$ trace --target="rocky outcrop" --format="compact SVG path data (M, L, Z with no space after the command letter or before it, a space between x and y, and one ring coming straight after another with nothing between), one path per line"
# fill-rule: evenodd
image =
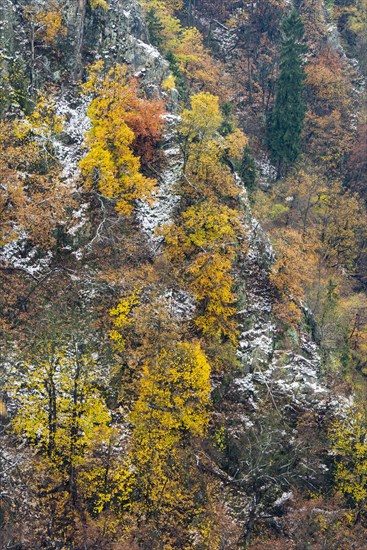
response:
M101 58L108 67L119 63L127 65L129 73L137 77L148 96L162 96L161 83L169 75L169 66L157 49L150 44L148 32L138 0L109 0L109 10L98 8L93 10L86 4L81 52L83 67ZM52 84L55 111L63 120L63 132L53 140L54 151L62 167L61 179L70 187L70 193L77 193L78 168L79 162L85 152L84 145L85 134L90 124L87 113L90 98L80 95L80 90L74 80L78 10L79 3L72 0L64 0L64 24L67 28L67 35L58 46L60 56L56 58L52 48L44 48L38 43L36 66L37 80L33 83L40 87L45 82ZM16 62L20 66L24 85L30 86L32 78L29 72L32 65L29 26L24 15L27 0L4 0L0 7L0 74L3 78L3 85L13 86L7 75ZM157 194L157 200L152 210L147 206L141 205L143 214L142 225L152 233L155 226L168 218L172 209L177 202L171 189L179 177L180 161L174 150L172 128L176 117L166 121L171 127L166 139L167 170L160 176L160 189ZM49 267L39 263L37 253L27 245L26 236L2 249L0 256L9 265L18 266L19 262L28 271L33 269L40 273ZM78 242L78 234L85 234L88 223L87 205L81 205L71 216L76 220L69 232L74 243ZM21 115L26 106L18 104L16 90L10 95L8 86L4 95L15 98L10 110ZM169 100L174 110L177 99L173 95ZM2 106L0 88L0 112ZM11 107L8 102L4 109ZM83 252L77 251L80 258Z
M27 0L4 0L0 7L0 71L7 76L16 62L19 67L18 71L25 87L32 87L34 92L46 82L68 88L70 84L77 82L83 76L76 66L84 67L98 59L102 59L108 67L118 63L127 64L130 73L139 76L146 91L150 96L159 96L161 83L168 75L168 63L163 59L158 50L150 45L148 33L141 8L137 0L110 0L108 10L97 8L93 10L85 3L85 11L80 15L80 3L73 0L67 0L63 3L65 19L63 23L67 31L66 36L58 38L55 48L36 40L32 44L32 34L31 25L26 15Z
M150 45L148 33L139 3L135 0L110 0L108 11L100 9L87 12L85 24L84 54L86 58L99 57L103 59L108 66L117 63L127 64L132 73L140 77L146 90L152 95L160 95L160 85L168 73L168 64L162 57L156 48Z

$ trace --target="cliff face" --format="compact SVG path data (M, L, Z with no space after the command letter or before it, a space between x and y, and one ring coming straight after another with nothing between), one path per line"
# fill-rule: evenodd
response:
M70 187L70 193L78 193L76 182L79 175L78 164L84 153L84 138L90 124L87 116L88 98L80 98L76 89L75 76L81 76L81 68L101 58L108 67L120 62L127 65L129 73L139 78L146 93L151 97L162 96L161 82L169 75L168 64L155 47L150 44L149 35L139 3L133 0L112 0L107 11L100 8L93 10L82 2L67 0L63 3L67 32L64 38L60 39L58 52L36 43L34 55L30 46L31 26L26 16L27 2L7 0L1 6L1 28L2 66L3 74L9 74L14 63L18 63L29 86L41 87L44 82L52 82L56 113L64 119L62 134L53 144L62 168L63 179ZM316 347L305 334L295 342L294 349L288 347L283 349L272 316L273 291L268 277L274 258L274 253L258 222L254 218L245 192L243 199L243 221L248 229L250 250L238 268L239 289L243 302L243 308L239 314L241 330L240 346L238 352L241 368L226 379L217 414L224 415L225 422L231 429L234 439L240 442L247 425L258 417L257 399L262 401L264 390L271 401L284 398L294 405L318 406L327 392L318 382L319 362ZM156 193L157 200L153 207L143 203L139 206L139 220L149 242L153 241L153 250L159 243L153 230L170 220L173 209L180 204L175 192L175 186L182 176L182 156L178 147L175 130L178 118L170 113L167 117L166 141L163 148L168 162L159 176L160 185ZM2 257L7 266L20 267L41 276L49 271L51 260L43 261L29 248L24 258L24 239L3 248ZM70 231L76 244L91 230L87 212L81 208L74 211L75 224ZM181 296L179 307L189 310L193 307L190 297ZM84 247L77 244L74 253L79 259L83 258ZM246 442L239 443L238 453L245 452ZM171 108L176 109L175 95L172 91Z
M319 361L315 347L304 334L295 345L295 351L288 349L277 349L279 339L272 317L273 292L268 278L274 258L274 253L259 223L253 219L248 199L243 195L244 222L249 229L250 251L244 259L238 274L244 306L240 314L243 330L240 341L239 357L243 366L240 377L233 380L231 392L235 395L257 378L273 387L274 383L278 385L280 392L306 396L312 401L314 392L323 392L322 388L317 389L317 374L319 370ZM81 66L101 58L109 67L117 63L126 64L131 75L138 76L146 93L152 97L162 95L161 83L169 74L168 64L159 52L149 41L149 35L139 3L131 0L112 0L107 11L100 8L92 10L86 5L81 56ZM63 132L59 140L53 143L63 169L64 178L72 183L78 175L78 163L84 153L83 144L89 122L86 113L89 99L80 100L72 82L76 63L77 24L80 3L66 1L65 6L67 34L60 44L61 59L57 59L50 49L40 48L37 54L36 71L39 84L51 78L55 86L56 113L64 118ZM170 219L170 215L178 200L175 196L175 185L181 178L181 162L175 136L175 116L167 115L167 138L164 148L170 163L160 175L160 188L157 192L158 201L152 208L142 203L139 216L142 226L148 233L149 238L154 238L154 229ZM2 5L2 20L9 24L3 25L1 38L5 63L19 59L25 68L30 61L29 41L26 37L29 30L23 13L27 3L7 1ZM175 108L176 103L171 101L171 107Z
M168 73L168 64L154 47L149 44L148 34L138 2L115 0L110 2L108 12L101 8L92 9L85 0L80 2L68 1L62 3L66 33L55 44L46 45L38 41L35 32L36 24L32 22L27 2L6 0L1 5L1 25L0 32L1 66L4 84L8 81L8 85L12 87L12 75L16 67L22 81L22 87L40 88L46 82L59 86L67 87L81 77L86 63L101 58L108 67L118 63L127 64L132 74L139 76L147 92L153 96L159 95L160 85Z
M119 285L126 286L131 271L139 271L141 257L150 267L157 263L160 296L154 306L159 326L160 305L170 303L171 318L178 322L190 320L195 309L193 295L176 288L160 264L164 240L158 231L187 206L177 191L183 176L184 155L178 132L178 91L161 86L173 68L150 41L148 28L139 0L110 0L108 10L98 7L93 10L85 0L62 0L65 34L52 46L36 41L25 0L3 0L0 6L0 108L3 113L12 111L9 118L22 117L32 111L27 93L47 85L56 116L63 118L63 131L52 138L52 152L60 165L60 182L74 202L69 211L70 222L55 250L44 252L40 246L33 246L25 231L17 239L0 247L0 262L5 272L20 271L31 286L24 291L26 302L50 281L50 289L40 297L34 314L42 341L42 324L48 321L59 286L61 294L60 318L65 319L72 312L64 336L69 338L69 326L75 327L84 347L88 332L95 344L98 330L109 332L108 315L100 306L102 299L112 306L118 302ZM270 276L276 257L269 239L254 216L248 195L239 176L235 175L237 186L241 188L238 201L247 242L234 267L236 294L239 300L236 322L240 333L235 366L225 373L214 373L212 377L212 408L211 435L194 452L196 467L213 485L216 500L236 527L234 535L228 534L219 548L238 548L248 544L256 520L271 519L275 533L295 490L308 491L318 487L330 466L322 445L325 439L324 419L347 403L344 398L334 396L323 375L319 349L308 327L282 329L274 311L276 292ZM169 107L164 117L165 129L158 147L144 169L158 180L152 203L138 201L135 220L121 229L119 218L98 193L92 198L80 184L79 162L86 153L85 137L92 124L87 114L92 97L80 93L79 82L85 78L88 65L101 59L107 67L125 63L129 75L137 78L145 96L150 99L164 99ZM28 451L19 458L11 433L4 429L4 449L0 454L1 477L6 496L5 517L20 497L16 468L28 462ZM113 404L112 422L123 426L124 433L109 451L113 457L123 453L130 433L125 416L128 408L115 388L105 390L108 402ZM5 345L2 363L4 382L17 370L24 338L19 344ZM97 384L102 387L105 373L117 384L122 372L111 372L107 366L115 354L110 350L95 354L102 367ZM231 50L235 44L233 33L217 21L214 30L214 42ZM273 169L261 152L256 160L261 172L261 183L265 188L274 184ZM27 494L27 502L21 512L25 516L38 508L31 501L35 496ZM190 548L205 548L193 535ZM207 29L207 21L197 13L198 26ZM99 263L107 264L105 280L101 277ZM93 311L95 316L89 326L84 320ZM16 409L8 396L11 415ZM61 324L58 319L53 330L57 332ZM126 236L130 231L133 236L130 243ZM96 346L105 347L105 340ZM229 54L228 65L234 59Z
M9 108L9 101L13 101L12 109L16 113L21 113L31 108L19 93L19 85L25 94L27 89L40 88L46 83L52 86L50 100L54 103L55 114L63 119L63 132L53 140L54 151L62 167L62 178L70 188L70 194L77 191L77 182L79 175L78 164L85 153L84 142L86 132L90 126L87 111L90 99L80 94L77 79L82 78L86 65L101 59L107 68L119 63L127 66L128 74L137 78L147 97L162 97L161 83L169 74L168 63L154 46L149 43L148 32L139 2L115 0L110 2L108 12L101 8L92 10L89 5L72 1L63 3L66 32L51 48L35 41L32 46L32 26L27 15L27 2L6 2L2 4L0 44L2 48L0 66L3 75L4 99L3 109ZM42 267L32 266L34 254L27 249L27 258L17 258L17 254L24 256L24 244L22 240L2 250L3 258L11 258L14 265L25 265L42 273ZM92 232L84 211L78 208L75 212L75 224L69 231L77 244L77 234L83 234L87 225ZM173 111L177 106L177 97L173 90L167 99ZM170 175L169 194L175 182L177 175ZM78 36L82 33L80 53L78 50ZM15 67L18 72L17 79L12 77ZM170 140L165 147L170 150ZM43 269L47 271L48 261Z

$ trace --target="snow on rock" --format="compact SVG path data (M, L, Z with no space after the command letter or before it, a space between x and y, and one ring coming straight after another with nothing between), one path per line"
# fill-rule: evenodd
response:
M230 28L216 20L209 19L194 9L193 14L195 20L195 24L200 28L205 29L206 32L210 32L211 40L215 41L223 56L228 58L228 57L235 48L237 44L237 35L236 30ZM240 15L243 10L240 9L236 10L233 16Z
M67 182L74 183L79 175L79 170L78 165L84 153L83 145L86 133L89 129L91 125L90 119L87 115L87 111L90 101L90 97L83 95L74 95L72 92L56 97L56 114L63 118L63 131L53 142L55 153L62 167L62 178Z
M72 216L76 223L69 228L67 232L71 236L75 237L79 231L83 228L88 221L88 210L91 204L87 203L84 203L80 205L78 210L73 210Z
M277 175L277 171L274 165L270 163L270 159L266 156L262 156L264 157L256 160L256 164L259 172L259 185L266 188L270 186L272 182L276 180Z
M163 238L156 235L156 230L170 221L173 211L178 204L180 200L179 196L174 193L173 189L174 185L178 182L181 176L182 163L179 158L171 154L168 156L168 166L162 173L157 188L153 194L154 203L151 205L145 202L140 202L138 217L142 227L152 241L159 241Z
M146 202L140 201L138 208L138 218L142 228L152 243L157 243L161 242L163 238L157 235L156 231L171 220L174 209L179 205L180 198L175 192L175 187L182 177L183 159L179 148L175 142L175 127L179 118L171 114L165 116L167 126L165 134L166 144L164 149L164 153L166 158L166 165L159 176L157 188L153 194L154 203L150 204Z
M241 367L234 376L228 390L231 402L244 402L251 399L253 404L262 395L262 389L276 397L285 396L295 403L305 405L325 400L329 395L329 391L320 380L321 362L316 345L307 334L301 334L297 343L286 349L280 349L282 344L272 310L274 300L273 289L269 279L270 270L275 260L275 254L270 242L258 221L253 218L247 199L243 196L242 201L247 219L248 235L248 253L241 259L238 269L238 277L241 282L240 294L243 304L238 314L240 330L239 344L237 353Z
M283 505L290 500L292 500L293 496L293 492L291 491L287 491L289 492L283 492L283 494L278 498L276 500L273 504L274 507L279 507Z
M139 0L109 0L109 9L102 24L96 25L92 13L87 30L87 42L92 51L97 51L101 58L103 58L108 66L112 66L116 63L122 63L127 65L131 73L140 77L144 88L150 96L160 96L160 84L169 75L169 64L162 56L156 47L149 44L148 32Z
M19 269L35 278L39 277L49 270L52 259L52 255L50 251L41 253L38 248L30 246L25 233L23 233L18 239L6 244L0 248L0 262L15 269Z
M170 314L174 317L181 320L191 320L195 312L196 306L195 300L191 295L184 291L175 289L170 289L165 292L163 299L168 303L169 307Z

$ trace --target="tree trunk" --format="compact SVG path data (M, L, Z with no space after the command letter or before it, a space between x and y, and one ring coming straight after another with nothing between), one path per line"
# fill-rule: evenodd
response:
M75 37L74 69L73 73L75 81L80 80L81 76L82 68L82 53L84 37L84 28L86 12L86 0L77 0L78 3L76 12Z
M256 495L253 499L252 505L249 514L248 521L247 521L243 537L243 547L246 549L250 543L254 526L257 518L257 500Z
M74 507L77 501L77 488L75 476L75 463L76 449L79 436L79 428L80 410L78 413L78 405L81 398L79 392L80 370L79 358L76 358L76 366L72 394L72 417L70 429L70 447L69 470L69 492L71 496Z

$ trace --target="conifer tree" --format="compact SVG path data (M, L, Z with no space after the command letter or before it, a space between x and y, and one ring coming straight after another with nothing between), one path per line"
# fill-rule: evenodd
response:
M303 97L305 75L302 58L305 48L302 42L304 30L302 20L293 9L283 24L283 36L281 49L280 74L277 81L275 104L269 119L269 145L273 159L277 162L278 172L278 178L284 176L288 168L296 162L300 153L300 138L303 127L306 108Z
M150 40L153 45L157 47L161 46L163 41L162 36L163 25L156 12L155 8L151 7L147 13L146 17L149 33Z
M255 160L251 152L251 149L249 145L246 145L244 149L243 155L240 163L239 170L239 174L244 185L249 192L251 192L255 190L257 179L257 170Z

